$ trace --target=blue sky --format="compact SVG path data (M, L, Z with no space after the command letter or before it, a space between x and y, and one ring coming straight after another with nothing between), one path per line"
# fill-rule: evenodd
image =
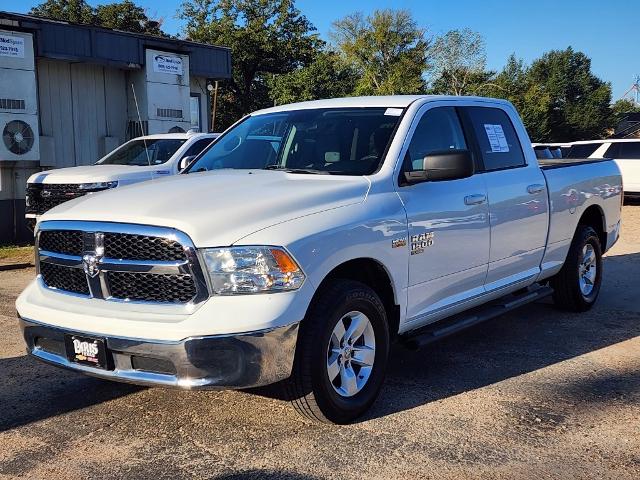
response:
M443 33L451 29L468 27L482 34L486 41L488 68L501 69L510 53L514 53L528 62L550 49L561 49L571 46L586 53L592 60L592 69L602 79L611 82L613 89L613 100L619 99L630 86L635 75L640 73L640 44L638 40L640 5L635 6L633 0L540 0L536 1L506 0L461 1L443 0L297 0L297 6L316 27L323 38L327 37L332 21L354 11L370 12L377 8L408 8L420 24L433 34ZM181 1L161 0L137 0L151 16L164 18L164 29L170 33L180 33L182 24L175 16ZM9 4L3 0L1 8L25 13L39 1L15 0ZM108 3L89 0L91 4Z

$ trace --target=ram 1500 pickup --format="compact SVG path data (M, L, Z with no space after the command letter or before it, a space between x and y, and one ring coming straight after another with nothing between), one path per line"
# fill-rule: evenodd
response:
M603 276L602 254L617 241L620 229L621 175L614 161L548 161L540 166L520 118L510 102L485 98L426 96L384 96L314 101L271 108L243 117L194 160L184 174L72 200L44 213L36 227L37 277L17 299L17 310L29 354L46 362L101 378L154 386L244 388L279 382L300 413L319 421L343 423L358 417L373 403L383 383L390 345L394 340L418 346L550 294L560 308L587 311L597 299Z

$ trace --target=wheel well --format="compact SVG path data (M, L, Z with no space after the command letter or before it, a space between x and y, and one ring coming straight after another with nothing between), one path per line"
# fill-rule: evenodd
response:
M361 258L348 261L334 268L323 280L317 291L322 291L323 286L335 279L345 279L357 281L365 284L375 291L380 298L385 308L389 327L390 338L393 339L398 335L400 316L400 308L396 303L392 283L389 275L386 270L380 263L373 259L369 258Z
M603 252L606 249L607 235L604 223L604 215L599 206L593 205L586 209L579 221L579 225L584 225L592 227L598 235Z

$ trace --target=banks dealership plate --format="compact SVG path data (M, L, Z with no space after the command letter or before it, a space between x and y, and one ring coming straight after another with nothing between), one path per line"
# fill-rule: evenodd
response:
M98 338L69 334L65 336L65 343L68 360L72 362L101 369L108 369L106 346L104 340Z

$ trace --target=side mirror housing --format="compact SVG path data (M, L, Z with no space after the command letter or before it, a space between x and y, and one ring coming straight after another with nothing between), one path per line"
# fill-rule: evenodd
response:
M472 156L468 150L445 150L443 151L435 151L430 153L422 159L422 168L417 170L408 171L404 174L406 184L413 184L428 181L437 181L461 179L469 177L473 175L475 171L475 166Z
M195 154L190 156L186 156L181 159L180 160L178 166L178 170L181 171L185 169L193 160L195 158Z

